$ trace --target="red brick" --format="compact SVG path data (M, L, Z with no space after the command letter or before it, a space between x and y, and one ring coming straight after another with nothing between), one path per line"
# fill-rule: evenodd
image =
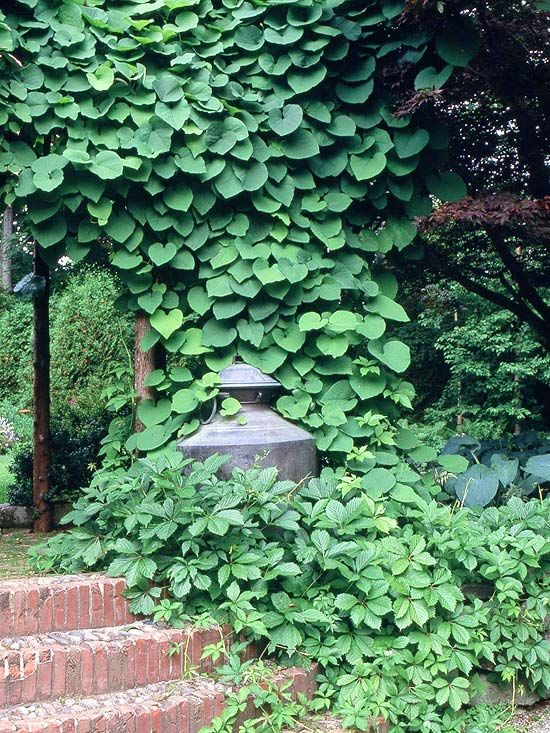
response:
M92 733L91 720L84 718L77 718L76 723L76 733Z
M158 729L153 728L153 733L162 733L163 730L169 733L179 733L179 717L178 706L172 702L170 700L164 710L164 716L163 715L161 710L161 721L163 716L164 717L164 723L161 723Z
M94 658L92 649L87 644L83 644L80 650L80 673L82 693L83 695L87 695L91 694L94 688Z
M168 653L170 648L170 642L167 640L162 640L159 645L159 681L165 681L170 679L170 658Z
M124 671L123 666L126 660L122 653L122 642L115 642L109 645L108 656L108 690L111 691L121 690L123 686Z
M93 721L91 727L91 731L94 733L104 733L108 730L107 725L107 720L104 712L99 712L93 716Z
M50 699L52 692L52 667L53 669L52 653L50 649L42 650L39 654L39 663L37 671L37 680L36 691L37 699L41 700Z
M99 628L104 625L103 596L100 583L96 581L90 585L91 606L90 607L90 624L91 628Z
M68 587L66 591L66 613L65 630L71 630L78 629L79 617L79 587Z
M12 622L11 595L9 591L5 592L0 592L0 638L10 635L12 627Z
M169 645L171 653L170 656L170 679L177 679L181 677L183 672L185 655L184 650L184 642L181 641L181 637L177 637L170 640ZM178 645L176 652L176 645Z
M123 625L128 622L128 603L122 594L126 586L125 581L121 579L116 579L114 582L114 612L115 616L114 621L115 625Z
M168 729L166 722L165 716L160 708L156 707L157 708L151 710L150 719L150 729L151 733L165 733Z
M66 688L66 651L64 647L56 646L52 648L53 655L52 664L52 697L56 698L64 696Z
M123 680L124 688L127 689L133 688L136 684L136 649L134 644L124 646L124 650L122 655L123 661Z
M26 634L26 613L27 603L26 592L23 588L13 593L11 602L12 608L12 617L13 635L19 636Z
M39 600L40 596L38 588L30 588L26 594L26 605L27 607L26 614L25 635L31 635L39 633Z
M115 622L114 595L114 583L111 579L103 583L103 600L104 616L103 625L107 627L113 626Z
M137 733L151 733L150 725L151 719L150 714L150 710L142 709L138 711L136 716L137 720Z
M179 733L190 733L190 708L188 700L181 700L179 704Z
M23 653L23 681L21 699L21 703L31 703L36 699L37 677L37 673L39 662L39 657L38 652L31 651Z
M65 694L72 696L79 696L82 691L82 672L81 668L82 654L82 646L68 649L66 656L66 675Z
M108 691L108 686L109 676L108 669L109 661L107 649L103 647L99 647L96 645L93 650L94 666L94 693L104 693Z
M149 643L147 639L140 638L136 640L135 649L135 682L137 686L141 686L147 684L147 660Z
M125 705L119 708L119 715L121 728L118 730L121 730L125 733L136 733L137 729L137 723L135 706Z
M39 593L39 611L38 620L40 633L47 633L53 629L53 599L51 589L47 587L41 589Z
M65 630L66 626L66 609L67 605L66 598L66 592L65 588L58 588L54 590L53 599L53 629L59 631Z
M225 696L222 692L218 692L215 696L213 704L213 718L219 717L222 713L225 708L226 703L225 700Z
M3 675L3 671L0 667L0 709L8 705L8 684ZM0 723L1 721L1 714L0 716Z
M21 701L23 683L21 667L22 658L19 652L13 651L4 656L8 661L3 663L7 666L7 673L4 683L7 689L7 700L9 705L18 705Z
M190 642L188 646L188 651L189 663L192 668L200 669L203 663L201 660L202 652L207 638L207 630L198 628L191 631L191 635Z
M202 726L209 726L214 717L214 701L212 697L208 696L202 696Z
M191 694L187 696L189 708L189 733L197 733L203 726L202 705L202 701L196 694Z
M79 606L78 629L85 629L92 628L90 616L91 593L89 583L82 583L79 587Z
M156 639L151 639L147 642L146 673L145 684L153 683L159 681L159 665L160 661L159 650L160 642Z

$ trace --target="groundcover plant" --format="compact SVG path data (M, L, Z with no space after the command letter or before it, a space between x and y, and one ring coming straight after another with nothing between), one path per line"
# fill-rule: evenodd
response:
M304 486L278 480L276 469L235 470L230 480L215 477L224 457L214 456L202 464L189 465L176 451L159 459L137 461L128 474L119 469L98 475L67 519L78 526L33 553L38 569L74 571L99 568L127 578L133 609L173 623L212 619L267 644L267 651L297 663L320 662L322 673L314 709L329 707L342 716L346 726L367 730L371 716L381 716L393 722L395 731L463 731L467 719L458 713L478 688L478 673L483 670L518 693L522 686L544 694L550 686L550 651L545 637L549 600L550 541L548 501L512 499L507 505L478 511L437 503L432 497L440 488L420 483L401 463L396 469L408 484L382 486L376 469L359 478L330 468ZM235 656L225 674L241 684L247 676ZM486 601L472 595L472 585L482 583Z

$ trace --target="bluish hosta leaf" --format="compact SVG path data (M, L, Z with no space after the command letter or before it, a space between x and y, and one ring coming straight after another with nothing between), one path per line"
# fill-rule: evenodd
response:
M529 474L531 474L545 482L550 482L550 454L532 456L528 459L524 470Z
M485 507L494 499L498 491L499 485L499 480L498 473L481 464L478 464L471 467L465 472L459 475L454 484L456 495L460 502L469 507Z

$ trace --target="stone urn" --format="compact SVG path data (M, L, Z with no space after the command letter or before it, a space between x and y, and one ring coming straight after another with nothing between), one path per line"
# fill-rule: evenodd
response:
M315 440L310 433L283 418L270 407L270 403L281 387L280 383L256 368L244 363L235 363L220 372L221 382L218 395L211 415L194 434L181 440L177 446L185 456L201 461L215 453L229 455L231 458L220 471L221 475L229 476L234 466L245 470L256 464L266 467L278 467L280 479L288 479L297 483L307 478L318 475L318 461ZM225 417L220 414L218 404L227 397L233 397L240 401L241 409L236 415Z

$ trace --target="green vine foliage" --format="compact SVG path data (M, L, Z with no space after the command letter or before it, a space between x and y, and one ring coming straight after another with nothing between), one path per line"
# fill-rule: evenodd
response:
M477 47L446 31L431 50L444 74L420 61L430 42L428 35L398 23L405 0L373 0L363 3L328 0L269 0L260 4L239 0L66 1L18 0L0 18L0 172L4 172L3 199L29 211L32 233L51 263L64 254L79 262L96 247L105 245L127 288L126 308L148 314L152 328L142 345L145 350L159 342L172 354L199 358L203 366L196 380L187 370L155 371L148 380L161 399L143 403L139 416L146 430L129 438L125 449L152 452L198 427L197 407L216 393L217 372L236 356L278 377L288 393L277 401L278 410L314 432L319 448L339 460L370 439L372 429L362 417L369 412L390 416L411 402L412 386L401 378L411 359L407 345L385 336L386 321L406 321L407 315L396 301L396 279L375 265L388 250L405 248L416 235L411 218L430 210L430 193L452 201L466 192L458 175L444 171L446 140L440 129L393 116L388 71L418 74L417 87L442 85L455 65L464 66ZM355 359L354 346L368 342L368 356Z

